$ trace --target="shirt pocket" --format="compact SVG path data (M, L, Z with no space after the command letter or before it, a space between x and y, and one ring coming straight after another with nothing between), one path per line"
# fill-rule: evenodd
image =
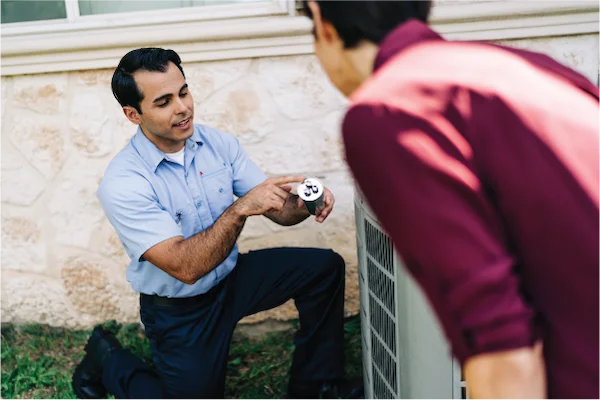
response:
M233 179L231 168L225 166L202 176L203 187L205 191L209 206L214 219L218 218L234 201L233 192Z

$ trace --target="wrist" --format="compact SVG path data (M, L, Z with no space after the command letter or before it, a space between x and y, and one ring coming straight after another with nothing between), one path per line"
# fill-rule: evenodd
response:
M228 209L235 217L243 219L247 218L249 216L248 212L241 199L238 199L237 201L233 203L231 207Z

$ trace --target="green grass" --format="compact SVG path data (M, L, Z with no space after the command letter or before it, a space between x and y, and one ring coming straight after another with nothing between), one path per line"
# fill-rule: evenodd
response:
M1 332L1 380L0 397L5 398L49 398L62 399L75 398L71 385L71 373L84 354L83 348L91 331L74 331L35 324L17 327L3 324ZM258 339L236 335L232 343L229 358L226 387L226 398L284 398L293 349L293 330L286 331L269 333ZM357 316L345 322L346 366L347 375L356 376L361 375L360 322ZM124 346L148 362L151 356L147 340L139 325L126 325L121 327L112 321L103 325L110 330L118 331L117 336Z

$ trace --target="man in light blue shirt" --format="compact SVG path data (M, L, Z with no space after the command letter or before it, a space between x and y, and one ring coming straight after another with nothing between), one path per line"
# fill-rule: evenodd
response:
M140 127L130 142L109 164L97 193L108 219L115 229L131 261L127 270L127 278L135 291L140 293L141 318L150 341L155 370L121 347L115 336L97 326L86 347L86 355L73 374L73 389L79 398L104 398L108 392L119 398L223 398L227 355L233 330L242 317L280 305L293 297L299 311L301 327L296 336L288 395L295 398L342 397L359 397L362 385L343 379L343 342L344 260L330 249L278 248L239 254L236 242L248 217L262 215L281 225L295 225L311 215L298 196L290 193L292 183L304 180L299 176L268 178L248 156L235 137L206 126L193 124L194 105L178 55L172 50L145 48L132 51L123 57L113 76L112 89L127 118ZM323 205L315 211L317 222L323 222L332 210L335 197L325 188Z

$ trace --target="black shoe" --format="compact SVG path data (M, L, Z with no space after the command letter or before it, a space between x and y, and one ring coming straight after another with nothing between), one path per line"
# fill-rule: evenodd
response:
M308 399L364 399L364 388L362 378L357 378L345 379L340 379L318 383L308 382L300 382L291 380L288 389L288 398L293 399L305 398Z
M123 348L113 333L106 331L100 326L96 326L93 331L92 334L85 347L86 354L82 361L75 369L72 379L72 387L77 397L81 399L98 399L107 397L107 392L102 382L102 376L103 366L113 353Z

